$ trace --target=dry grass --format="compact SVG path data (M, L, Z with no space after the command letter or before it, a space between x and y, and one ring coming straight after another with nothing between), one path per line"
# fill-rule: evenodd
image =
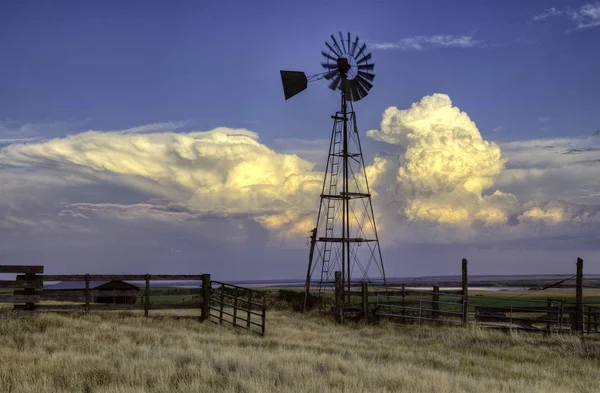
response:
M186 392L503 392L600 392L600 340L570 336L547 336L521 333L514 334L457 327L396 326L389 324L374 326L355 324L340 326L314 315L306 316L284 312L269 312L266 338L208 323L203 324L190 320L154 320L122 315L93 315L67 316L47 314L29 319L0 318L0 392L82 392L91 393Z

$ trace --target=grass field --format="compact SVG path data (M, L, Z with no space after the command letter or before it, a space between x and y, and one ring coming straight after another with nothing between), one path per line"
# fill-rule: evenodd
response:
M59 315L47 314L21 319L0 318L0 392L40 392L133 393L144 392L545 392L600 392L600 339L571 336L547 336L523 333L513 334L475 329L443 327L348 324L340 327L324 317L278 311L269 313L266 338L237 330L191 320L153 320L122 314Z

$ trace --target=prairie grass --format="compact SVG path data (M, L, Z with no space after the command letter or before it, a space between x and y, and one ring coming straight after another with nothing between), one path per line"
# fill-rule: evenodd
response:
M152 392L435 392L545 392L600 392L600 339L595 337L562 336L489 331L476 328L411 326L398 326L383 322L377 326L352 323L341 326L326 318L313 314L305 315L282 311L268 312L267 334L264 338L239 330L192 320L155 320L124 313L77 315L43 314L33 318L0 318L0 392L20 393L39 392L129 393Z

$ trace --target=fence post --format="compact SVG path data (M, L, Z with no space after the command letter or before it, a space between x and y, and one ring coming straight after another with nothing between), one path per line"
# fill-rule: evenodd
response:
M38 280L36 279L41 278L34 273L25 273L25 278L26 282L31 283L32 283L31 287L27 288L24 288L23 294L26 295L34 295L36 294L36 290L35 285L32 284ZM30 311L34 311L36 307L35 303L29 302L24 304L25 305L24 309Z
M362 305L363 317L366 323L367 321L368 323L368 283L366 282L362 282Z
M90 276L91 275L87 274L85 276L85 312L87 313L89 312L90 304Z
M219 318L219 322L221 325L223 321L224 301L224 289L225 289L223 284L221 284L220 289L220 299Z
M150 275L146 273L145 278L145 288L144 309L144 316L148 318L149 310L149 306L150 286Z
M432 314L433 319L437 321L439 318L439 301L440 295L439 290L439 285L435 285L433 288L432 302L433 316Z
M583 260L578 257L577 260L576 285L576 331L583 332L584 328L583 317Z
M561 334L563 329L564 315L564 310L563 299L560 299L559 302L559 331Z
M202 289L203 301L201 309L201 316L200 321L204 321L208 320L210 313L211 291L211 278L210 274L202 274Z
M342 272L336 270L335 275L335 311L336 319L339 324L343 323L343 289Z
M265 335L266 321L266 314L267 304L266 293L263 297L262 314L262 318L261 316L262 322L261 331L263 336Z
M464 257L462 260L462 296L463 294L462 303L462 324L466 326L468 321L468 272L467 267L468 261Z
M234 327L237 326L237 308L238 303L237 290L236 290L234 299L233 310L233 325Z
M422 316L423 298L423 293L422 291L420 292L419 305L418 323L420 326L422 323Z
M552 300L549 298L547 298L547 316L548 320L547 323L546 328L548 335L551 331L551 327L550 318L552 306Z
M587 316L588 314L587 321L587 332L588 334L591 333L591 327L592 323L591 319L592 313L591 315L592 310L591 306L588 306L588 311Z
M402 323L406 323L406 317L405 319L406 313L406 297L405 284L402 284L401 291L402 313L401 311L402 317Z
M247 310L247 329L249 330L251 327L251 321L252 313L251 315L252 305L252 291L248 289Z

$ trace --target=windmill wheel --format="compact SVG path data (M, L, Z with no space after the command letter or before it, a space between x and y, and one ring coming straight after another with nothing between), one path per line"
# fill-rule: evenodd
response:
M332 42L324 42L328 50L321 52L325 59L321 64L323 68L327 70L324 78L331 81L329 85L330 90L344 90L347 100L358 101L368 95L369 91L373 87L372 82L375 76L372 72L374 68L374 63L370 63L372 55L366 51L366 44L361 44L358 36L353 40L348 32L346 37L340 32L338 41L333 34L331 37Z

